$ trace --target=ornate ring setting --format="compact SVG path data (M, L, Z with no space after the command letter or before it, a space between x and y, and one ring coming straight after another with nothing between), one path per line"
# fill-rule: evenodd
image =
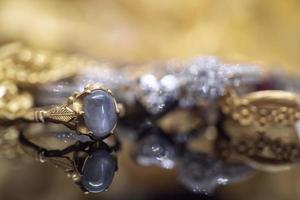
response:
M47 109L41 108L33 109L21 115L20 118L23 120L33 122L52 122L56 123L63 124L72 130L75 130L78 134L87 135L94 139L103 139L107 137L114 132L117 123L118 117L123 111L123 106L117 103L115 98L110 90L106 88L99 84L92 84L86 86L83 92L74 92L68 99L66 104L57 106L54 106Z

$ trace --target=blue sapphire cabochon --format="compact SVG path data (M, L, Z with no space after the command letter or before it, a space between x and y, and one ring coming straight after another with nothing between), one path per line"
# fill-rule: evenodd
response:
M117 111L114 99L109 93L103 90L94 90L84 98L83 102L84 120L86 125L93 134L97 137L104 137L108 135L112 131L115 126L117 122Z

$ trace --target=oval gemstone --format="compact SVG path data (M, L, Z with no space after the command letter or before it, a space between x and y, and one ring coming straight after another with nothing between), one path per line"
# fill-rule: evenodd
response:
M113 98L110 94L105 91L101 90L95 90L84 98L83 104L84 116L84 120L87 127L92 131L95 136L100 137L104 137L108 135L112 130L117 122L117 115L115 103Z
M83 170L83 175L81 181L82 186L89 192L93 193L102 192L106 190L111 185L117 165L116 159L110 154L105 150L98 150L94 152L87 158Z

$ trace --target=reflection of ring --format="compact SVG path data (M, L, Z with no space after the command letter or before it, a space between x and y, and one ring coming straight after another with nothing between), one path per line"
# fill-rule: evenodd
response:
M94 139L105 138L111 134L114 130L116 126L118 116L121 112L122 106L116 103L116 101L110 90L103 87L103 86L96 84L91 85L87 85L82 93L75 92L69 97L67 103L63 105L58 106L54 106L47 109L41 108L31 110L21 115L20 117L22 120L34 122L49 122L60 123L65 125L71 129L77 131L77 133L91 136Z
M72 178L74 182L80 186L84 192L89 193L97 193L102 192L108 189L113 181L114 175L118 168L117 165L117 160L113 152L119 150L119 143L117 139L114 145L110 146L102 141L101 140L95 141L82 142L78 142L72 145L60 150L49 150L42 147L32 142L22 133L20 133L19 141L23 148L25 152L32 156L37 155L40 162L49 162L60 168L64 169L67 174Z

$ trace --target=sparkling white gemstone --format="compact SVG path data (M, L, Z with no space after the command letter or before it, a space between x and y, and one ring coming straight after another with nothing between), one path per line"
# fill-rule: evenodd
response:
M139 81L139 88L140 92L139 96L141 96L142 100L142 102L147 110L152 114L156 114L160 112L165 108L166 104L172 102L177 98L178 94L178 83L177 78L173 75L166 75L160 79L157 79L154 75L150 74L145 74L147 75L142 76Z
M169 104L178 101L180 106L185 107L191 107L198 104L200 102L205 102L217 99L217 98L225 94L226 87L231 86L237 87L242 84L250 84L258 82L261 77L261 72L259 68L253 65L227 64L223 63L218 58L211 56L206 57L201 57L193 59L187 62L181 63L178 69L169 70L167 73L162 76L155 76L152 74L146 74L139 79L139 87L140 93L138 97L141 99L143 104L148 111L153 114L156 114L160 112Z

